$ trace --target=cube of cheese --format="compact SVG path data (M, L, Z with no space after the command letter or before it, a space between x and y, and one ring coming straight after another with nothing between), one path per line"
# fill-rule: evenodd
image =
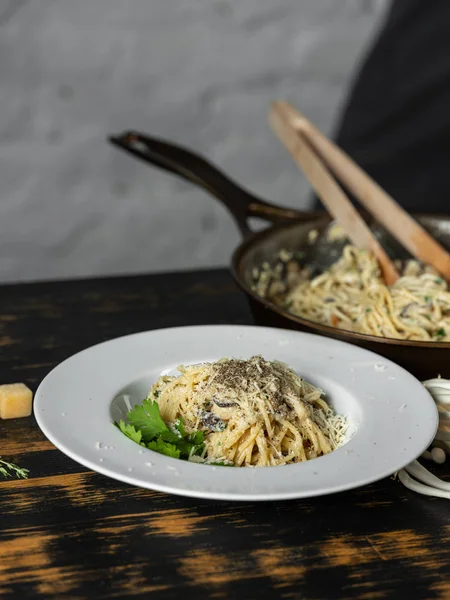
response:
M10 384L0 385L0 418L5 419L17 418L29 416L31 415L32 407L32 392L24 383L16 383L14 384Z

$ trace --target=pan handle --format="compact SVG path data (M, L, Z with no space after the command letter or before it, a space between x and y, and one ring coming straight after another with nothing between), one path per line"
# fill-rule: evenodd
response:
M222 203L232 214L239 229L244 237L251 233L248 223L248 217L257 217L273 223L292 220L312 221L319 213L304 212L276 206L259 199L240 187L202 157L188 150L165 141L144 135L138 132L131 131L115 136L109 136L109 141L114 145L146 162L171 172L203 188Z

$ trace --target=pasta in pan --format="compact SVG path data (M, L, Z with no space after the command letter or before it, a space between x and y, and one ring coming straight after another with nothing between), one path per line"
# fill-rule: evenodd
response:
M356 332L395 339L450 342L450 292L447 284L433 269L414 260L408 261L399 279L390 288L383 283L375 255L347 244L340 259L327 270L318 276L311 278L308 269L300 269L290 253L280 253L280 259L273 269L266 264L257 275L253 289L259 294L286 308L292 313L313 321Z
M322 391L298 376L292 369L277 361L269 362L258 355L248 360L224 359L217 362L177 368L181 373L180 377L162 376L151 389L149 396L157 401L162 418L168 423L173 423L181 416L185 430L190 433L200 430L205 432L205 448L203 460L218 461L236 466L273 466L301 462L327 454L343 443L347 429L347 422L344 417L336 415L323 398Z

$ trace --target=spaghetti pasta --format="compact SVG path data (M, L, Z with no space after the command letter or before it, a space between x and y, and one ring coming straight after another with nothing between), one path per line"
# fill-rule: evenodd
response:
M301 378L289 367L277 361L266 361L260 356L255 356L248 360L224 359L211 363L177 367L181 374L177 377L162 376L150 390L149 397L158 403L161 415L165 422L174 424L180 416L187 433L203 430L205 434L205 448L204 459L209 462L221 462L238 466L273 466L304 461L327 454L344 442L348 424L344 417L336 415L324 399L322 391Z
M450 293L447 283L431 268L413 260L407 262L401 277L390 287L384 285L375 256L369 252L348 244L343 251L342 257L326 271L311 279L307 270L296 267L291 254L280 253L280 260L274 268L266 267L258 276L254 289L259 294L286 308L292 313L313 321L356 332L395 339L450 342ZM285 270L283 263L288 264L287 277L281 277Z

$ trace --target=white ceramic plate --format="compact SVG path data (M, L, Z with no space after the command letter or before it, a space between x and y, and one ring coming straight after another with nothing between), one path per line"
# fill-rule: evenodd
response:
M352 345L311 334L269 328L245 326L200 326L157 330L123 337L94 346L75 355L56 367L42 382L35 395L34 410L39 427L52 443L71 458L94 471L136 486L193 497L229 500L276 500L316 496L358 487L389 476L419 456L435 436L438 420L435 402L422 384L402 368L375 354ZM112 425L112 421L124 417L130 405L140 404L160 374L175 374L177 365L217 360L222 357L248 358L259 353L266 359L283 361L310 382L322 388L338 413L347 414L355 431L346 444L328 455L301 464L260 468L229 468L191 463L164 456L138 446Z

